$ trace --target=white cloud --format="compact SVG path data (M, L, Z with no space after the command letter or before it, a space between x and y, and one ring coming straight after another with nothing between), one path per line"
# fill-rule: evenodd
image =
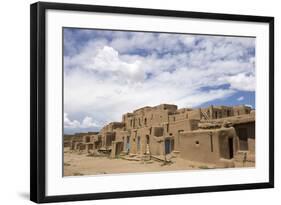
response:
M68 114L66 113L64 113L64 127L67 128L78 128L80 126L80 122L76 120L71 121L68 117Z
M81 128L87 128L94 127L98 127L99 126L96 122L95 123L91 117L86 116L83 120L81 124L80 123Z
M250 107L252 110L253 108L253 106L249 104L245 104L245 106Z
M92 49L86 48L84 52L72 58L66 58L66 66L76 67L76 68L88 70L94 72L99 75L100 78L106 78L113 77L123 80L121 81L128 80L139 81L143 80L145 76L144 72L140 66L140 61L137 59L131 62L127 62L121 59L120 58L119 54L116 50L111 47L105 46L97 48L95 44Z
M239 96L241 97L237 98L237 101L241 101L244 100L244 96Z
M248 75L244 73L239 73L239 74L227 77L226 76L226 81L230 83L231 87L231 88L243 91L255 91L255 76L253 75Z
M76 128L90 128L99 127L100 125L95 122L94 122L92 118L87 116L82 120L82 123L78 122L80 121L74 120L70 120L67 113L64 113L64 127L67 128L75 129Z

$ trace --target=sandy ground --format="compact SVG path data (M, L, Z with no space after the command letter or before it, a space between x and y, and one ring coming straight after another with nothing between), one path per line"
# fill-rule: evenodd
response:
M164 163L152 160L147 162L137 161L131 161L119 158L115 158L113 159L105 157L90 157L85 154L69 153L65 153L64 164L64 176L94 175L99 174L129 173L144 172L166 171L185 170L198 169L200 166L200 164L192 163L192 162L177 158L172 160L174 162L171 164L162 165ZM206 165L201 165L202 169L207 168ZM210 168L213 166L209 164Z
M215 165L190 161L179 158L171 158L172 163L168 164L161 162L153 160L147 161L131 161L119 158L112 159L107 157L97 157L89 156L85 153L80 154L76 152L72 152L65 150L64 155L64 176L76 176L89 175L110 174L125 173L148 172L171 171L181 170L185 170L204 169L216 168ZM247 164L243 166L251 167L255 165L254 164ZM240 164L234 167L242 167L242 164Z

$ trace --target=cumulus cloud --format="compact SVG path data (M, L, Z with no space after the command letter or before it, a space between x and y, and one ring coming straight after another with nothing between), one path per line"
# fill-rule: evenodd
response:
M232 88L239 90L246 91L255 91L255 76L250 74L240 73L239 74L227 77L226 76L226 81L230 84Z
M80 126L80 122L76 120L71 121L68 117L68 114L66 113L64 113L64 127L67 128L78 128Z
M81 121L83 122L80 122L76 120L70 120L67 113L64 113L64 127L67 128L73 129L80 128L92 128L101 126L99 125L95 122L94 122L92 118L87 116Z
M237 101L241 101L244 100L244 96L239 96L241 97L237 98Z
M248 104L245 104L245 106L250 107L252 109L254 109L252 105Z
M64 90L65 112L70 113L74 120L70 120L65 115L65 127L73 127L80 128L100 126L111 121L120 121L123 113L129 112L143 106L152 106L162 103L173 103L183 107L194 107L213 100L227 98L239 91L255 92L255 39L251 38L193 35L132 32L91 30L69 29L64 31L68 41L65 45L64 64Z

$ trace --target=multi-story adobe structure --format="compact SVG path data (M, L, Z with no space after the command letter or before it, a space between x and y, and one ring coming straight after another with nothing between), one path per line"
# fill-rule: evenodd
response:
M73 150L84 150L88 152L95 150L109 152L111 157L114 157L121 154L133 154L143 156L165 156L172 152L185 159L203 162L218 163L223 160L232 160L240 150L252 155L255 155L255 111L249 107L244 105L236 106L210 106L206 108L200 108L192 109L186 108L178 109L176 105L166 104L162 104L154 107L144 107L123 115L121 122L112 122L102 128L99 133L79 133L72 136L69 145Z

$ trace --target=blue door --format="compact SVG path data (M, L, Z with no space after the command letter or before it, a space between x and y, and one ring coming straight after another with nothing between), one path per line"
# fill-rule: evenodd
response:
M131 151L130 150L130 138L131 137L127 136L126 149L127 152Z
M169 154L171 151L171 144L169 139L166 139L165 142L165 154Z

